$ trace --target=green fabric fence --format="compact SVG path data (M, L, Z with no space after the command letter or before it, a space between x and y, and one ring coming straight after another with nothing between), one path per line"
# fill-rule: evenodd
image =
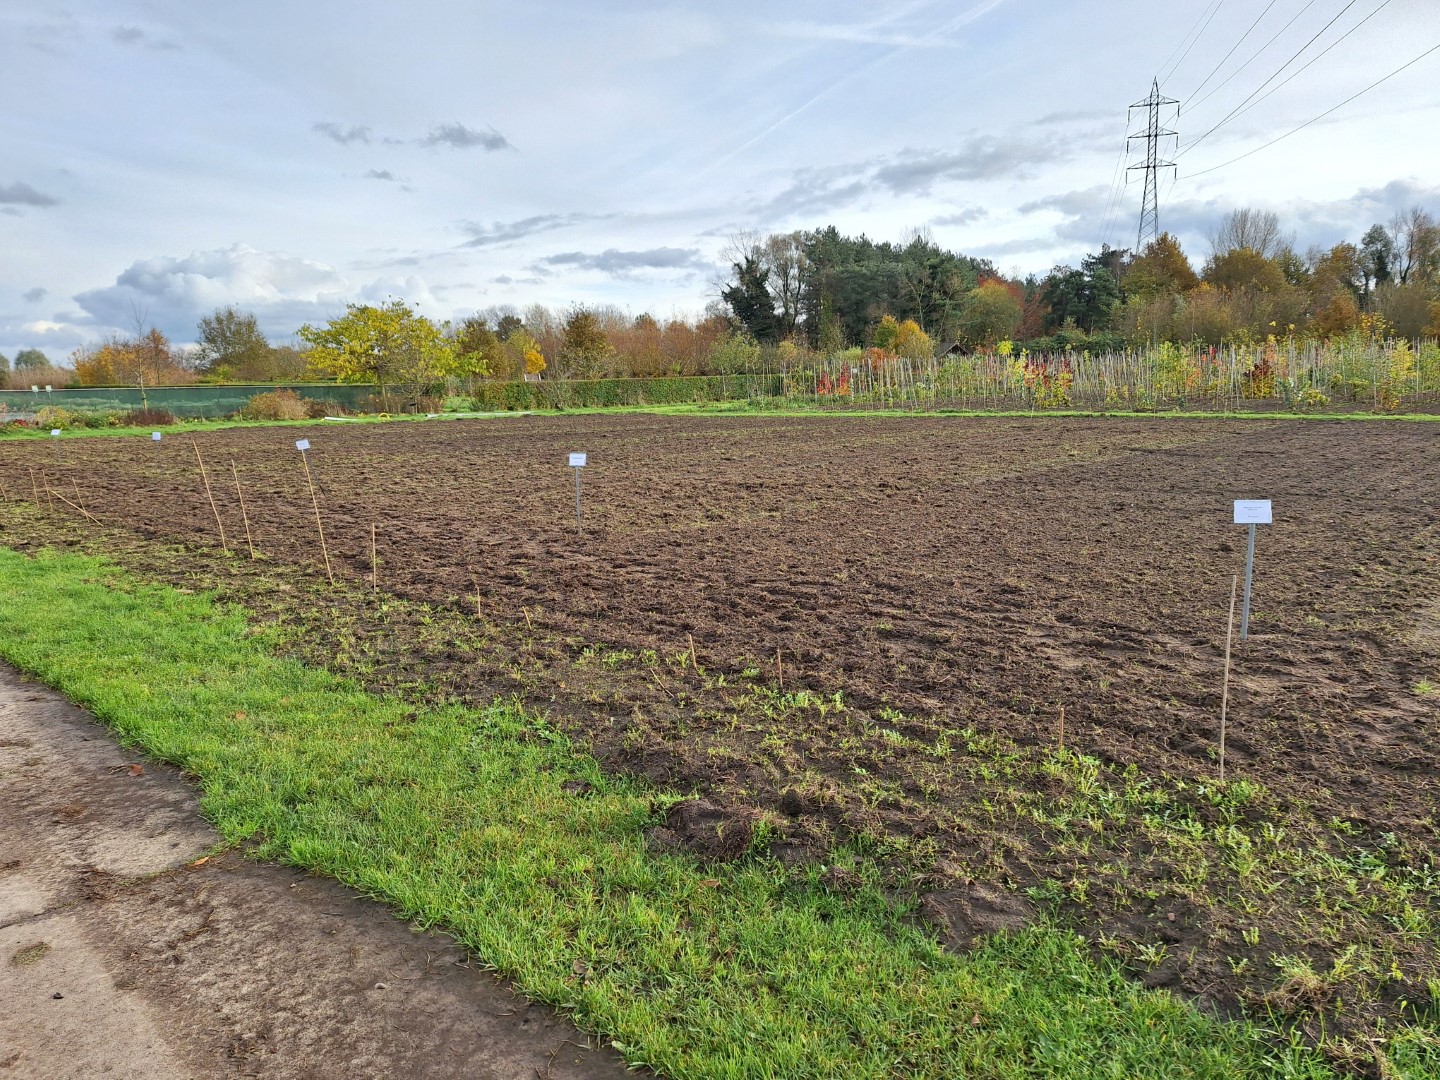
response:
M188 386L147 388L143 391L134 387L73 388L50 391L0 391L0 405L7 406L10 414L27 414L47 406L73 411L94 412L128 412L140 409L144 403L153 408L167 410L178 417L213 418L228 416L242 409L254 395L281 389L290 389L306 399L334 402L356 412L377 393L373 385L323 383L318 384L200 384Z

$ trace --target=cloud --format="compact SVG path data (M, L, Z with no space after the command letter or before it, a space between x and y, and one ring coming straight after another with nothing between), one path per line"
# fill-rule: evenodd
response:
M137 27L120 25L111 29L110 38L117 43L128 47L141 48L153 51L177 51L181 48L179 44L169 39L159 39L148 35L146 31Z
M785 21L767 24L766 29L777 36L804 40L911 48L955 48L957 43L929 33L912 33L885 29L873 23L847 25L801 21Z
M475 222L467 222L462 225L463 230L470 234L470 238L462 243L462 247L480 248L494 246L517 241L540 233L567 228L587 221L602 220L604 216L579 213L537 215L509 222L493 222L488 225Z
M1019 213L1028 214L1042 211L1053 210L1069 216L1093 215L1097 217L1104 212L1109 202L1110 189L1102 185L1047 197L1022 204L1017 208Z
M336 122L330 121L322 121L312 124L312 131L323 135L340 145L347 146L356 142L364 144L370 143L372 138L371 129L365 126L354 126L346 127Z
M930 224L937 226L959 226L968 225L983 219L988 215L988 209L978 206L971 206L961 209L955 213L931 219Z
M42 299L47 293L47 289L40 287L36 287L26 291L22 295L23 299L28 303L35 303Z
M37 190L27 183L20 182L9 185L0 185L0 204L7 204L40 207L58 206L59 200Z
M388 170L381 170L371 169L363 174L363 178L380 181L397 182L397 178Z
M961 149L953 151L906 151L887 164L874 170L871 180L897 194L926 194L937 184L947 182L1020 178L1032 174L1036 165L1054 162L1068 158L1068 151L1055 141L1037 142L984 135L971 137Z
M492 127L485 131L477 131L459 123L448 123L433 128L429 134L418 141L419 145L427 147L446 146L456 149L467 149L478 148L491 152L514 148L507 139Z
M595 271L614 277L625 277L641 270L668 270L705 268L709 265L702 259L698 250L666 247L640 251L624 251L612 248L599 253L569 252L553 255L540 260L542 265L552 267L572 267L577 269Z
M266 333L288 337L303 322L329 319L350 302L381 302L398 296L425 309L439 310L435 298L424 281L416 277L384 278L356 285L334 267L314 260L258 250L244 243L226 248L195 252L183 257L161 256L139 260L119 274L113 284L78 294L74 298L92 327L99 331L129 326L135 310L147 311L149 319L178 342L191 339L198 319L219 307L233 304L255 313Z
M913 196L930 194L936 187L967 182L1025 178L1033 173L1038 165L1069 159L1069 140L1033 140L979 135L970 137L958 150L908 150L845 164L821 167L807 166L792 173L790 184L778 193L751 207L759 220L765 224L804 214L830 213L870 196ZM964 224L979 218L971 215L967 221L942 219L938 224Z

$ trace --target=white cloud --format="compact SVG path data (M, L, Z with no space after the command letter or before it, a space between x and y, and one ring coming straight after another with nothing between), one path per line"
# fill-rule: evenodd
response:
M160 327L175 340L190 340L200 316L230 304L255 312L263 328L272 336L289 337L303 322L332 317L348 302L376 303L399 297L434 315L441 308L427 284L417 276L382 278L366 282L353 282L333 266L314 260L259 250L247 244L235 244L227 248L195 252L183 257L160 256L139 260L123 271L112 285L79 293L74 299L96 328L130 329L137 314Z

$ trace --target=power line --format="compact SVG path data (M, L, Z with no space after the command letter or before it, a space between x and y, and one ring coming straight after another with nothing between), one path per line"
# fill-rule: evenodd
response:
M1189 48L1193 48L1194 41L1190 38L1195 34L1195 41L1198 41L1197 29L1202 34L1201 24L1206 21L1207 13L1211 19L1214 13L1208 6L1198 18L1190 30L1162 64L1160 69L1168 74L1172 67L1171 63L1184 47L1188 56ZM1216 0L1214 7L1218 11L1219 4L1224 0ZM1178 60L1174 66L1178 66ZM1183 56L1179 59L1184 60Z
M1220 8L1225 0L1217 0L1198 32L1180 57L1162 77L1167 78L1174 74L1189 55L1191 51L1209 28Z
M1383 0L1377 7L1309 61L1275 86L1245 107L1237 114L1237 118L1255 107L1279 90L1327 54L1392 2L1392 0Z
M1252 99L1301 55L1359 0L1348 0L1344 7L1278 69L1218 123L1195 140L1177 151L1177 158L1182 156L1222 127L1237 115L1241 108L1250 103Z
M1193 98L1199 94L1230 58L1255 29L1273 7L1278 0L1271 0L1261 13L1224 56L1189 96Z
M1118 209L1120 193L1123 187L1121 181L1122 175L1128 180L1128 175L1123 172L1122 167L1127 157L1129 145L1128 131L1129 127L1128 122L1125 129L1127 136L1122 141L1113 171L1105 207L1102 216L1099 244L1102 248L1111 237L1112 224L1114 211Z
M1194 173L1186 174L1188 179L1225 168L1239 161L1249 157L1307 128L1335 112L1434 53L1440 50L1440 43L1415 58L1331 108L1293 129L1224 163Z
M1211 98L1265 52L1272 45L1307 11L1313 6L1316 0L1309 0L1263 45L1242 64L1227 76L1204 96L1189 103L1189 107L1192 111Z

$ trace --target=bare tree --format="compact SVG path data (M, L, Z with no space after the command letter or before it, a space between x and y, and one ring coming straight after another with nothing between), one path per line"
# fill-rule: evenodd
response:
M1432 276L1436 270L1437 256L1440 252L1440 229L1431 215L1421 206L1413 206L1408 210L1396 213L1390 224L1389 233L1394 254L1393 274L1400 284L1408 284L1413 277L1418 280Z
M1214 258L1242 248L1249 249L1266 258L1274 257L1292 246L1294 239L1282 233L1278 214L1251 208L1241 208L1230 212L1208 236Z
M802 282L807 264L800 231L787 234L772 234L765 239L761 254L762 265L769 270L768 285L778 306L779 336L783 341L793 337L799 318Z

